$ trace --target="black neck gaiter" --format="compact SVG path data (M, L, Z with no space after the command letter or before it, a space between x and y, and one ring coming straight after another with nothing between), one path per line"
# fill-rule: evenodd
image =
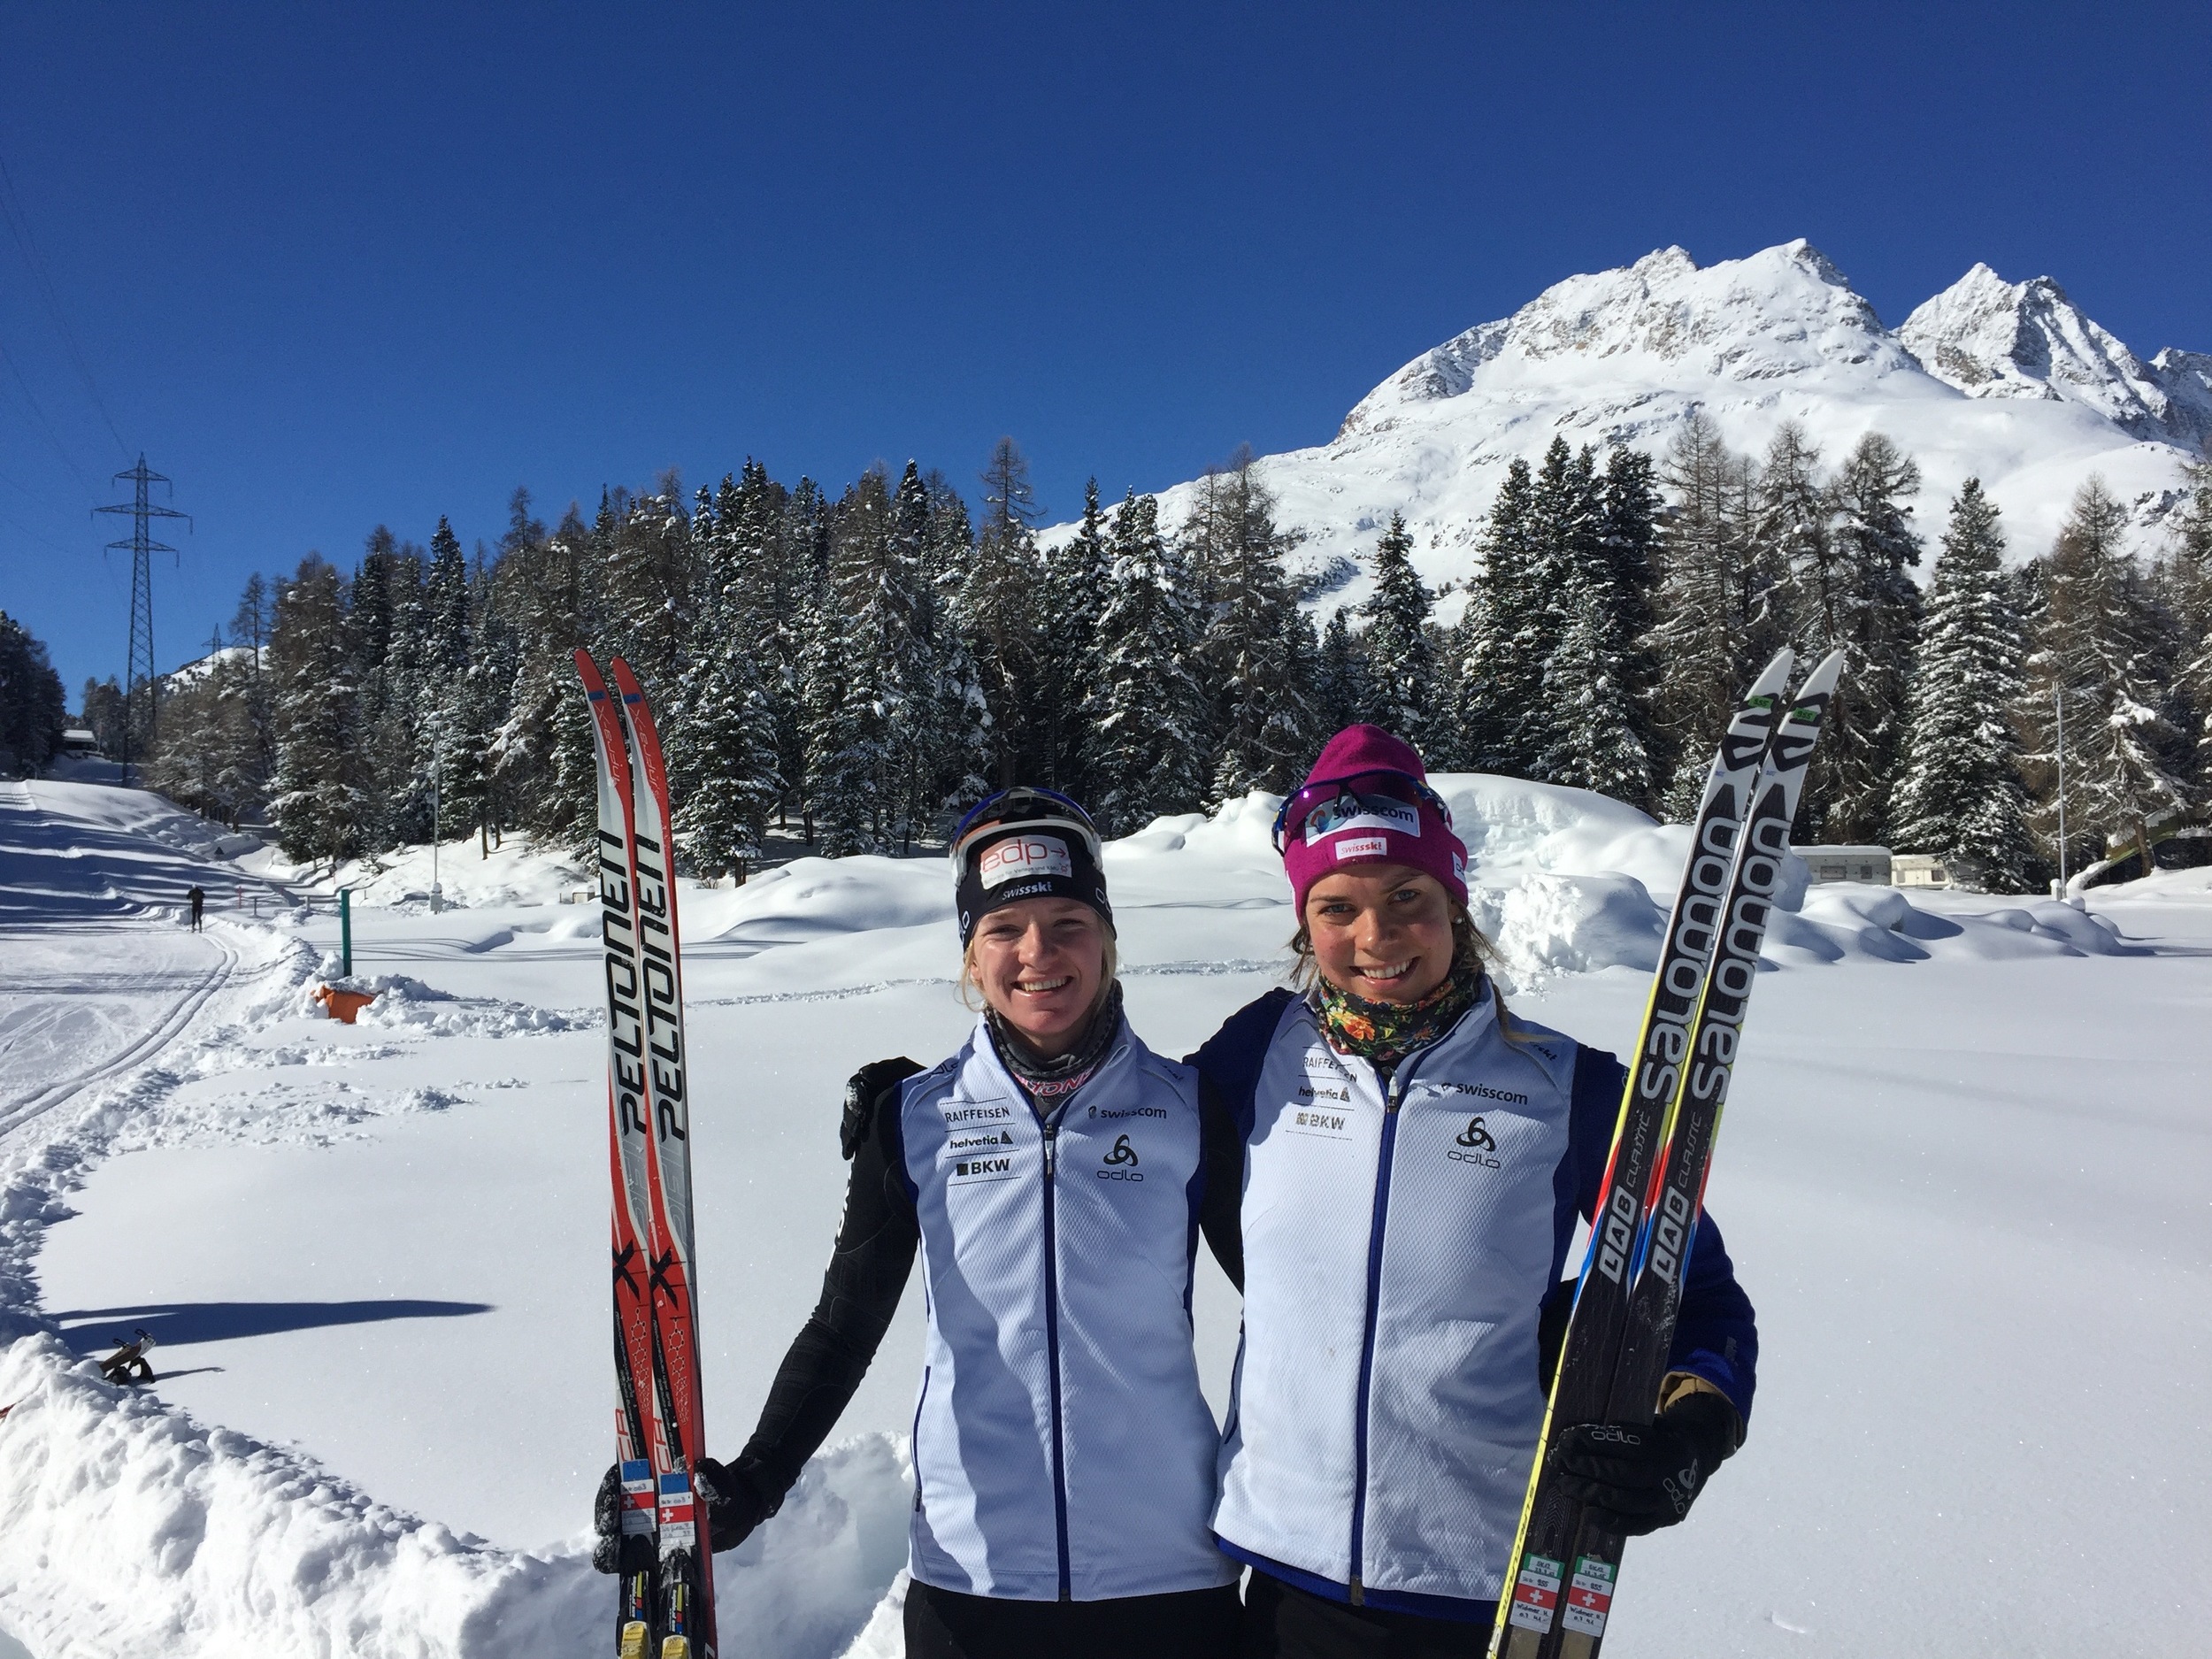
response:
M1066 1054L1050 1061L1036 1056L1016 1030L994 1010L987 1010L986 1019L1002 1063L1039 1107L1048 1111L1081 1087L1096 1070L1121 1025L1122 990L1117 979L1093 1013L1079 1041Z

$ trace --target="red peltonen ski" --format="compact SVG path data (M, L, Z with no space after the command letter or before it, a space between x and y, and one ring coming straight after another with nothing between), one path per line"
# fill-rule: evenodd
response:
M693 1240L687 1102L667 788L657 735L641 691L623 661L610 664L616 687L611 695L587 652L578 650L575 660L592 707L599 764L598 849L610 1040L610 1120L614 1203L613 1280L618 1371L618 1448L625 1496L617 1651L624 1659L712 1659L716 1652L710 1558L695 1510L690 1469L704 1446L693 1286Z

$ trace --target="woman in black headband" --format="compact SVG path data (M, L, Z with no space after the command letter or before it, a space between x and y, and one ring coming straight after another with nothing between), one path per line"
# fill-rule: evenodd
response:
M1190 1068L1151 1054L1124 1018L1100 838L1083 809L1064 796L1026 787L993 795L964 821L953 841L964 995L980 995L981 1017L961 1050L926 1072L910 1062L880 1062L856 1077L847 1098L843 1150L854 1161L842 1224L819 1302L784 1360L750 1442L731 1465L700 1461L716 1550L733 1548L776 1509L851 1397L888 1326L919 1249L928 1293L927 1357L916 1410L906 1643L910 1659L1225 1655L1235 1647L1237 1567L1216 1549L1210 1530L1219 1435L1199 1387L1188 1306L1199 1232L1237 1281L1237 1132Z

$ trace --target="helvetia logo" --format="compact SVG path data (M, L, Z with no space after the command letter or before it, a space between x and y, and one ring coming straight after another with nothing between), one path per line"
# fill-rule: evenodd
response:
M1482 1116L1476 1116L1470 1118L1465 1129L1455 1138L1457 1147L1465 1150L1448 1150L1447 1155L1451 1160L1494 1169L1502 1167L1499 1159L1488 1155L1496 1151L1496 1142L1485 1125Z
M1139 1155L1131 1144L1128 1134L1125 1133L1118 1136L1113 1148L1102 1157L1104 1167L1096 1171L1100 1179L1141 1182L1144 1177L1136 1168L1140 1162Z

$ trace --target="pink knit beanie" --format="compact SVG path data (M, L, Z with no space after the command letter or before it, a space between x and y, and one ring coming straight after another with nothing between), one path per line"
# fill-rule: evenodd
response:
M1451 828L1448 814L1425 783L1426 773L1420 756L1409 744L1379 727L1362 723L1340 730L1324 749L1302 787L1286 803L1282 853L1301 920L1309 891L1317 881L1334 869L1366 863L1396 864L1430 874L1463 907L1467 901L1465 847Z

